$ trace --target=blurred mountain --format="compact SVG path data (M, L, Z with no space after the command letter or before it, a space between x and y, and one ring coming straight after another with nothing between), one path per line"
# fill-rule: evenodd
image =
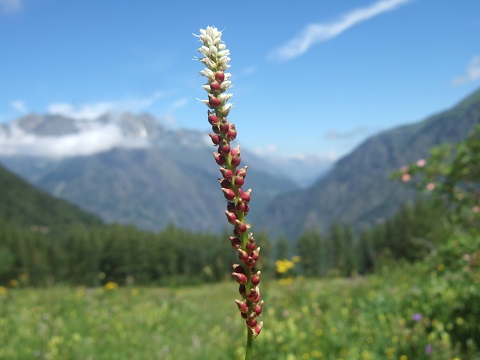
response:
M0 193L0 221L5 221L9 223L29 228L33 230L43 231L60 230L63 226L76 223L89 224L101 224L100 219L63 200L57 199L48 194L43 191L37 189L19 177L0 166L0 186L2 190Z
M107 114L94 120L81 120L58 115L45 115L31 114L6 124L0 125L0 162L13 171L39 187L54 195L68 200L88 211L98 215L106 222L132 223L144 229L158 230L170 223L192 230L221 230L227 223L219 220L225 210L225 202L216 179L221 176L211 154L215 149L206 133L185 129L177 130L167 129L154 118L147 114L135 115L125 113L121 114ZM278 194L297 190L300 183L304 184L326 171L330 163L318 158L293 161L276 159L275 163L242 147L242 162L249 166L245 187L255 189L249 218L251 222L259 211ZM287 176L290 170L299 175L295 180Z
M293 239L307 229L315 228L326 232L334 221L352 224L357 230L383 221L394 213L403 202L414 199L416 193L403 184L389 180L390 174L401 166L427 156L432 147L446 142L455 143L463 140L476 124L480 123L480 90L478 90L452 108L412 125L402 126L370 137L348 155L339 160L328 174L309 187L295 192L277 196L265 209L264 213L259 216L259 224L271 234L282 234Z

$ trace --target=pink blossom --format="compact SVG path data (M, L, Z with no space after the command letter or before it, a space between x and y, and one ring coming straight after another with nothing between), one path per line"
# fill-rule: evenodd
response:
M411 180L411 175L407 173L406 173L402 175L401 179L403 182L407 182Z
M419 159L416 164L419 167L424 167L426 164L426 160L424 159Z
M427 184L426 187L428 191L433 191L435 188L435 183L431 182Z

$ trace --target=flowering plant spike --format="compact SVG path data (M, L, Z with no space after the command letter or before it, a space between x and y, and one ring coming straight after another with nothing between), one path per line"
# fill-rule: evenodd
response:
M232 105L228 101L233 95L227 91L231 85L231 74L226 72L230 66L229 51L221 40L222 32L214 27L208 27L200 30L200 35L196 35L202 44L198 51L204 56L199 59L206 67L199 73L207 78L207 83L202 87L207 93L207 99L201 100L208 108L208 121L212 128L211 138L213 145L217 147L217 151L213 153L215 161L220 167L221 178L219 180L223 194L227 202L225 213L228 221L233 227L233 236L229 237L232 247L237 250L240 264L234 264L232 275L239 285L240 300L234 300L247 327L247 344L246 359L251 359L253 348L253 340L262 330L263 322L256 319L261 315L264 302L260 298L259 284L261 272L254 269L259 257L260 250L250 229L251 225L246 223L251 193L251 189L244 191L242 187L247 173L247 166L240 168L241 160L240 146L232 147L231 142L237 137L237 131L235 125L227 119Z

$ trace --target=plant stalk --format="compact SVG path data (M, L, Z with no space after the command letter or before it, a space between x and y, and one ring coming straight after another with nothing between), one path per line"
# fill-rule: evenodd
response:
M253 333L250 328L247 328L247 338L246 351L245 360L252 360L253 358Z

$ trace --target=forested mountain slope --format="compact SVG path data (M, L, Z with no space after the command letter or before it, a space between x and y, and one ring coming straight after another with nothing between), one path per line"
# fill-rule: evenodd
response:
M455 143L463 140L480 120L480 90L478 90L452 108L429 117L421 122L396 128L371 137L348 155L338 161L330 172L309 188L278 196L266 207L259 224L273 234L283 234L289 237L296 237L308 228L328 229L334 221L352 224L356 229L363 228L382 221L395 213L403 202L414 199L415 191L410 191L404 186L389 180L390 174L401 166L427 156L433 146L446 142Z

